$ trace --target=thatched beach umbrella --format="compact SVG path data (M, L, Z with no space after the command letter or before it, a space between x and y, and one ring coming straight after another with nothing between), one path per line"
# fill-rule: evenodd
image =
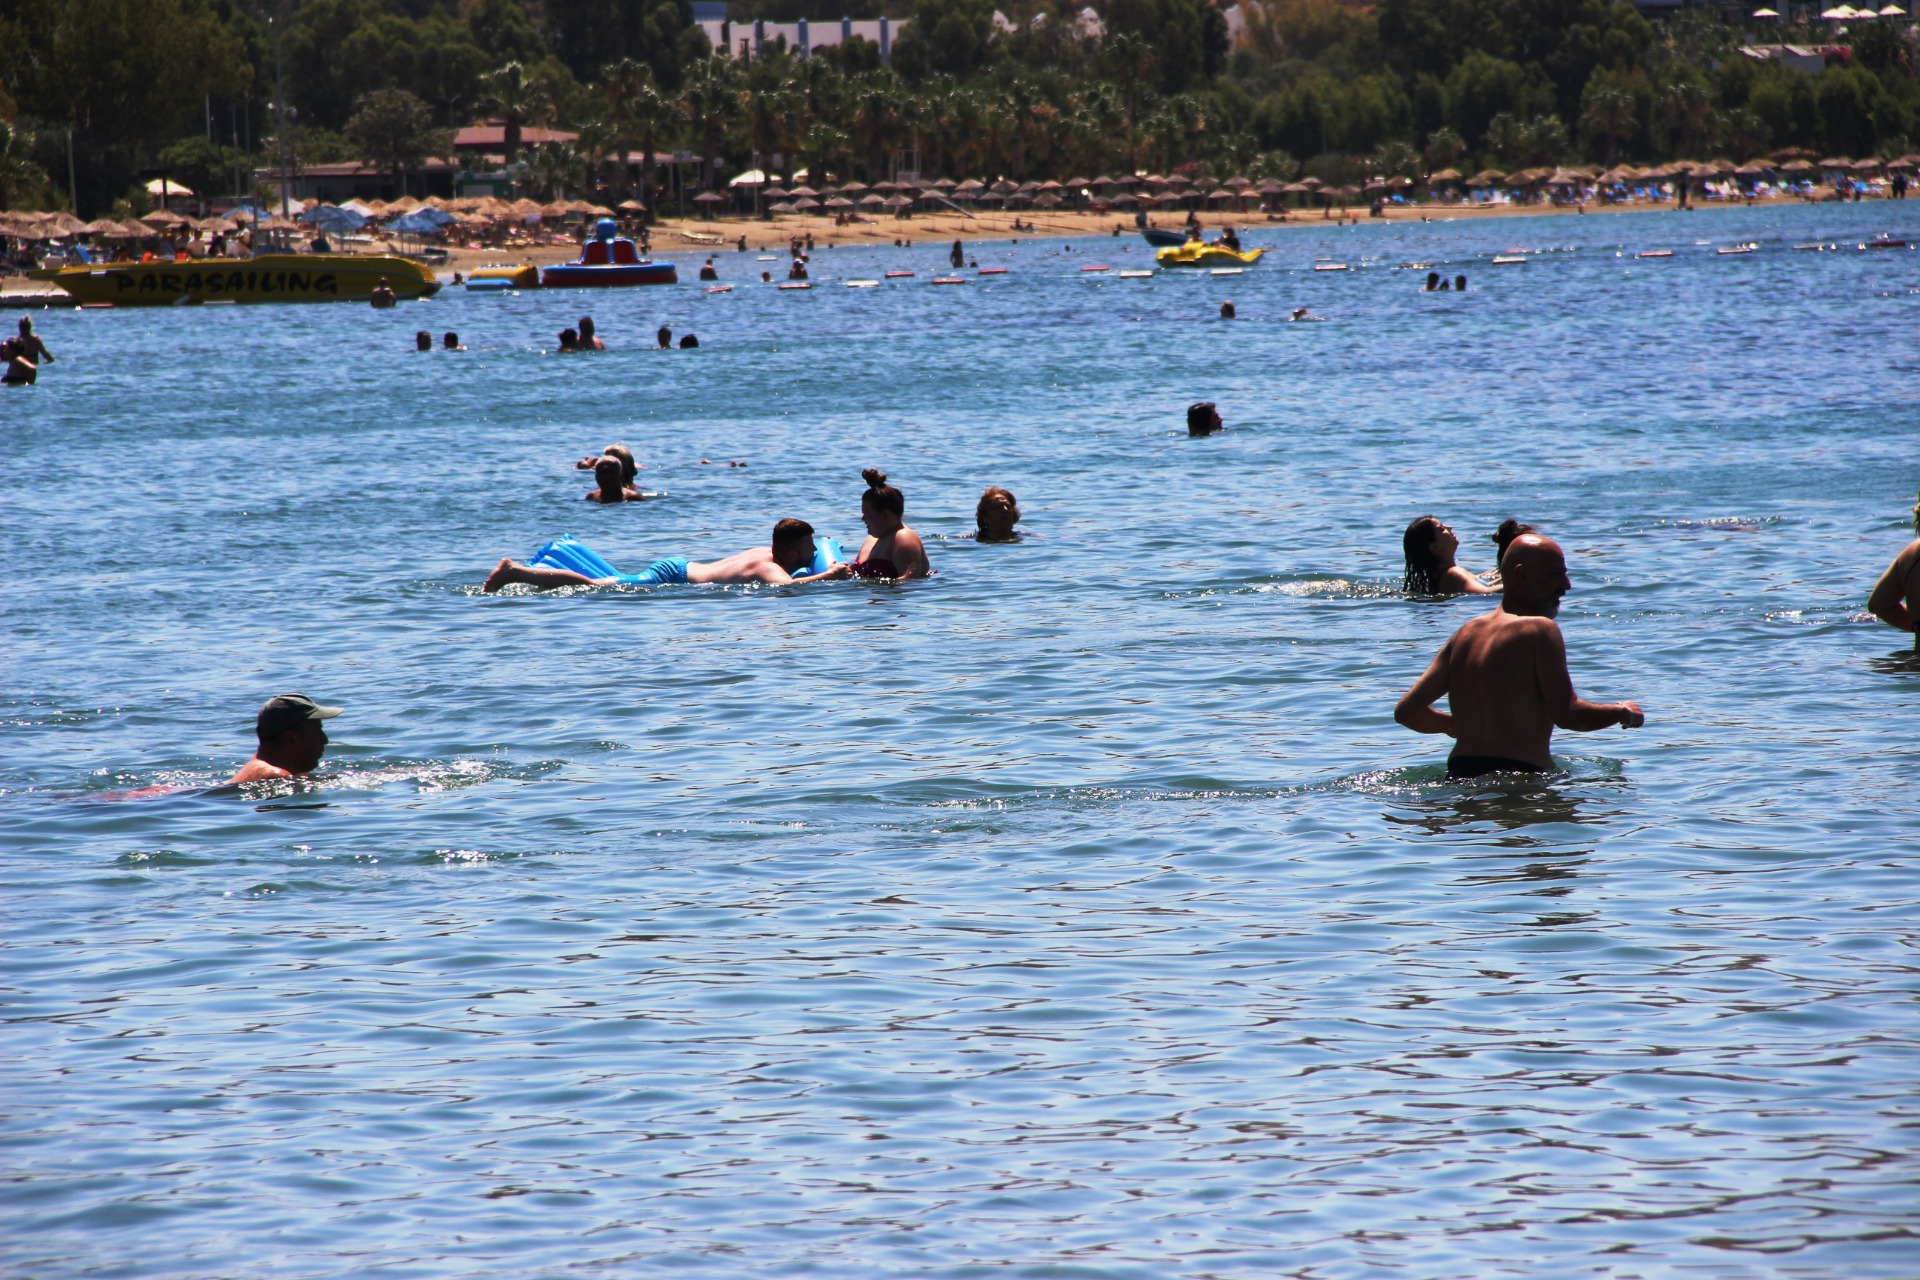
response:
M797 211L792 203L781 201L771 204L768 208L769 213L778 214L791 214Z
M824 207L837 210L848 209L855 207L854 202L844 196L837 195L830 198L824 202Z
M801 184L790 189L786 194L795 200L804 199L813 199L821 193L806 184Z

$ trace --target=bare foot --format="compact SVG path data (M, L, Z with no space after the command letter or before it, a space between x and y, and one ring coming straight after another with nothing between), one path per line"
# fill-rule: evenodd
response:
M513 574L518 567L510 558L503 558L489 576L483 585L483 593L493 593L514 581Z

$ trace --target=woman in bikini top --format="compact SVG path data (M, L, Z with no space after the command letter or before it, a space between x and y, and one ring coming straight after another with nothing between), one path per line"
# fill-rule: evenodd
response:
M921 538L904 523L904 497L898 489L887 484L885 473L870 467L861 473L869 486L862 496L861 511L868 535L850 569L854 576L865 579L903 580L926 577L932 572Z

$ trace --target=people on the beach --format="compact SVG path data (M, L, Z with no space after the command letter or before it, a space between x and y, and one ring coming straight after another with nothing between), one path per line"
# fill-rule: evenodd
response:
M1204 437L1224 430L1224 424L1214 402L1196 402L1187 408L1187 429L1190 437Z
M342 713L342 708L320 705L304 694L294 693L272 696L261 708L256 717L257 748L254 754L229 781L230 785L308 774L318 766L329 740L321 723Z
M616 456L604 455L596 461L593 469L597 488L586 493L584 498L588 501L602 503L619 503L644 500L645 495L629 483L632 473L626 470L626 463Z
M816 554L813 527L803 520L785 518L775 525L770 546L750 548L713 562L693 562L681 557L659 558L640 574L595 578L564 568L523 564L503 558L486 580L482 591L493 594L506 585L521 584L541 589L574 586L765 583L770 585L799 584L849 577L851 568L837 560L822 573L808 575L795 572L810 565Z
M606 349L603 341L597 337L595 324L591 316L581 316L578 326L578 348L582 351L602 351Z
M1897 555L1875 584L1868 600L1868 608L1877 618L1902 631L1915 633L1916 650L1920 650L1920 629L1916 629L1916 619L1920 617L1920 536ZM1920 535L1920 502L1916 502L1913 512L1915 532Z
M888 484L886 473L875 468L866 468L861 473L868 486L861 498L861 515L868 534L850 569L854 576L867 579L904 580L924 577L931 573L930 563L920 536L904 523L904 498L900 490Z
M382 309L394 307L397 302L397 296L392 288L388 279L383 276L378 281L369 298L370 304L373 308Z
M983 491L977 504L975 540L984 543L1000 543L1019 541L1019 535L1015 529L1021 515L1015 495L1007 489L997 486L990 486Z
M1497 772L1552 772L1551 737L1555 727L1584 733L1616 725L1634 729L1644 724L1644 714L1636 702L1594 703L1577 696L1567 668L1564 638L1554 618L1570 585L1563 553L1556 543L1534 533L1516 537L1501 565L1505 590L1499 608L1468 621L1452 636L1395 708L1395 721L1417 732L1449 735L1455 740L1448 762L1449 777L1470 778ZM1451 711L1440 712L1431 705L1446 696Z
M1404 590L1408 595L1431 596L1466 594L1496 594L1499 589L1488 585L1454 562L1460 542L1452 528L1432 515L1422 515L1409 524L1403 535L1403 548L1405 561Z
M416 352L431 352L433 348L432 336L428 330L421 330L416 332Z

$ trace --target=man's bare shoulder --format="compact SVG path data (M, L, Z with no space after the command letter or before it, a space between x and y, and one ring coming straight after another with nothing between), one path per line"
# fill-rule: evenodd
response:
M236 785L250 782L291 777L289 771L267 762L256 757L248 760L230 780L228 785Z

